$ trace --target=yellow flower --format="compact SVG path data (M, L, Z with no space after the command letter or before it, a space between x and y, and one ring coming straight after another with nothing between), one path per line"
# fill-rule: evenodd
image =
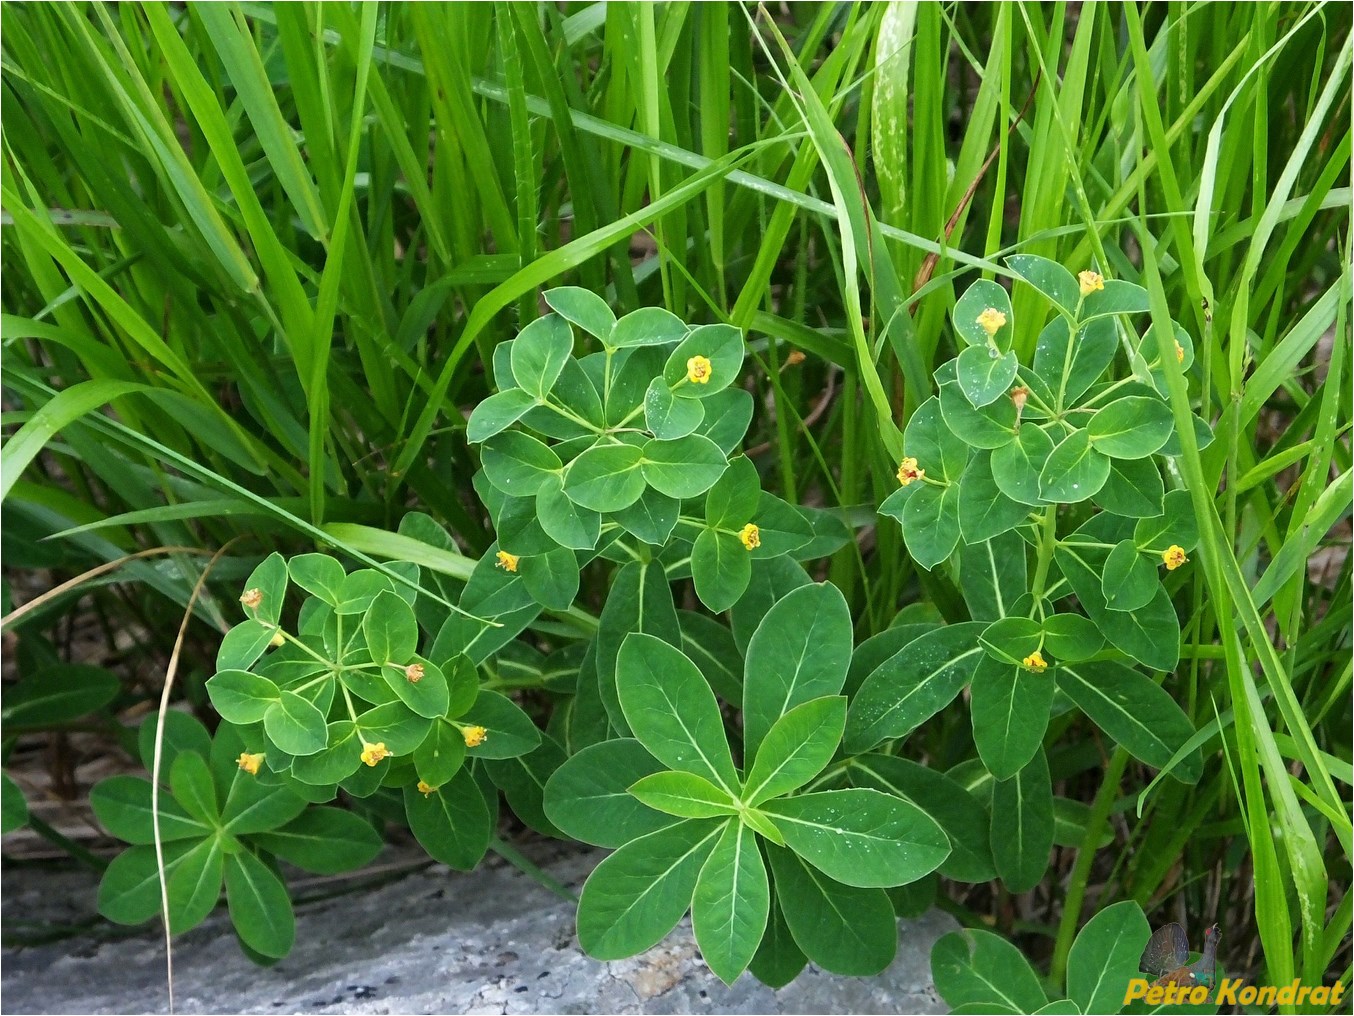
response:
M1183 363L1185 356L1185 351L1181 344L1177 341L1175 345L1177 360L1179 363Z
M370 767L375 767L382 760L391 754L386 748L384 742L379 742L372 744L364 741L360 757L362 762Z
M421 779L417 784L417 791L427 797L436 792L439 788L430 785Z
M496 566L505 570L513 573L517 572L520 557L501 550L496 553L497 561Z
M241 604L248 609L255 610L260 606L263 600L263 595L262 590L256 587L248 590L240 597Z
M699 384L708 384L712 375L712 363L706 356L696 355L687 360L687 378L689 382Z
M269 645L274 648L278 648L285 644L285 639L280 630L275 632L270 640Z
M911 456L903 459L896 474L899 482L904 487L917 480L922 479L925 475L925 471L918 468L917 460Z
M406 667L404 672L407 680L411 683L417 683L423 678L425 671L423 665L416 663L412 663Z
M265 758L265 754L261 753L251 754L246 752L241 754L237 761L238 767L252 776L256 776Z
M1042 656L1040 651L1038 649L1022 660L1022 665L1032 672L1040 673L1046 670L1048 665Z
M1093 292L1104 291L1104 280L1102 275L1098 272L1087 270L1079 273L1078 277L1080 293L1083 298Z
M1172 544L1162 555L1163 561L1169 571L1173 571L1185 564L1188 559L1183 548L1178 545Z
M482 744L488 738L488 731L483 726L471 726L462 728L462 733L466 747L473 748Z
M746 550L750 551L760 546L760 539L759 528L756 524L748 523L742 528L738 534L739 538Z
M1003 312L992 307L988 307L980 313L976 320L990 338L994 336L1007 322L1007 317Z

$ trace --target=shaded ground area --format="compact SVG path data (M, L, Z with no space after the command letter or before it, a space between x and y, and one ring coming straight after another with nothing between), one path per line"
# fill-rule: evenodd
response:
M584 957L574 938L574 907L513 868L494 860L470 875L434 866L395 881L299 905L297 945L290 956L273 968L261 969L242 957L224 911L174 943L175 1010L180 1013L694 1013L944 1012L930 982L929 953L933 941L956 925L937 911L904 925L898 958L884 974L870 979L839 978L810 968L791 986L775 993L746 975L727 989L704 967L686 922L656 949L631 960L603 963ZM2 914L7 940L48 927L89 924L79 936L42 944L4 949L2 1010L7 1013L167 1013L163 941L156 925L126 933L93 921L95 879L90 872L29 869L4 874ZM557 853L536 858L556 879L576 890L599 858L598 853Z

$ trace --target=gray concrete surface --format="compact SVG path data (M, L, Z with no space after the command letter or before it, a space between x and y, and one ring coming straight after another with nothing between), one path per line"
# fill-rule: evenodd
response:
M935 939L956 927L951 918L936 911L903 925L898 958L885 973L870 979L840 978L809 967L791 986L773 992L746 974L732 987L724 987L702 963L686 921L656 949L630 960L604 963L587 958L575 942L573 907L495 858L471 875L433 866L377 887L363 888L299 906L297 945L289 957L270 969L258 968L241 955L223 909L202 926L174 941L175 1010L179 1013L463 1013L467 1014L692 1013L944 1013L929 979L929 951ZM79 936L43 945L5 948L0 963L0 1009L5 1013L167 1013L163 942L155 925L127 933L96 922ZM94 909L94 883L85 872L25 870L5 873L0 899L7 942L20 932L31 936L34 920L64 926L87 921ZM546 845L537 858L555 878L576 890L601 855L566 852Z

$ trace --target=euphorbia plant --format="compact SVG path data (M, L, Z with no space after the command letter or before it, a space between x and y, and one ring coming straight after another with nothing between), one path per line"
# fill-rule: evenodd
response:
M1159 374L1191 364L1189 337L1139 336L1128 326L1147 306L1141 289L1034 258L1012 258L1011 269L1048 298L1054 315L1038 334L1029 366L1019 361L1011 302L1001 285L978 281L958 300L953 321L965 348L935 373L938 390L907 422L896 490L879 510L899 520L914 562L959 580L966 618L904 609L890 627L857 644L848 602L833 584L816 584L802 563L834 552L851 537L840 515L793 505L762 490L756 465L739 451L754 409L740 385L745 337L730 325L689 326L659 308L616 317L598 295L573 287L546 292L549 312L493 352L494 393L470 415L466 436L483 464L473 481L498 537L470 569L443 528L419 512L404 517L396 544L417 561L351 571L327 555L267 558L244 585L245 621L227 635L208 690L247 777L313 803L344 793L370 820L403 820L435 858L471 868L488 848L500 790L521 820L540 831L615 849L584 886L579 909L579 941L598 958L630 956L659 942L688 911L710 969L729 982L747 968L768 984L786 984L809 960L836 973L879 972L896 952L895 914L927 905L939 876L1027 891L1042 879L1066 804L1056 799L1046 746L1050 719L1078 708L1132 755L1185 781L1198 778L1199 754L1182 750L1193 729L1166 691L1134 665L1169 671L1178 660L1179 628L1162 579L1184 564L1197 538L1186 497L1166 491L1153 455L1170 455L1176 441ZM910 756L908 737L968 689L974 746L956 745L957 765L944 772ZM544 692L543 729L505 693L519 687ZM585 569L604 583L596 617L580 607ZM704 611L679 609L673 586L688 582Z

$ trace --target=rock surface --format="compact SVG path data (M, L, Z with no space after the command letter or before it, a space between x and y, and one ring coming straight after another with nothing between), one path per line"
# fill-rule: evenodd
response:
M746 975L727 988L704 967L686 921L661 944L642 956L619 962L597 962L583 955L574 936L574 907L514 868L493 858L471 875L433 866L385 884L299 905L296 948L273 968L258 968L242 956L224 910L218 910L205 924L174 941L175 1012L182 1013L559 1013L944 1013L930 981L930 944L957 925L939 911L903 924L898 957L885 973L869 979L841 978L810 967L792 984L775 992ZM79 936L43 945L6 948L2 955L4 1013L155 1013L168 1011L163 938L154 924L119 936L120 929L91 921L95 886L86 872L24 872L4 875L3 914L7 940L35 930L33 921L89 926ZM599 855L574 852L536 858L554 878L577 891Z

